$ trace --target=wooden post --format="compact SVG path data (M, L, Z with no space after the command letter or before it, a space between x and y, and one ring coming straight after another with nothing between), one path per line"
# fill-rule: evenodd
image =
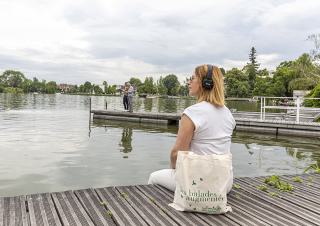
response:
M90 138L91 130L91 96L89 99L89 131L88 135Z
M260 119L262 122L263 117L262 113L263 115L263 97L260 97L260 103L261 101L260 106Z
M300 97L297 97L296 102L296 122L299 123L300 117Z
M89 97L89 118L91 121L91 97Z
M263 100L263 120L265 120L265 109L266 101L266 97L264 97Z

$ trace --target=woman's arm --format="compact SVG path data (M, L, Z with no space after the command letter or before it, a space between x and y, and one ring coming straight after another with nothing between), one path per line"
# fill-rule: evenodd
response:
M189 151L191 142L195 128L194 124L190 118L184 114L183 114L181 118L180 124L176 141L174 146L171 151L171 157L170 155L171 161L171 168L175 169L178 151Z

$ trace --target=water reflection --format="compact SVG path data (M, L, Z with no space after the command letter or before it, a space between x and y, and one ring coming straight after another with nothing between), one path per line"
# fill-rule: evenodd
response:
M302 173L306 167L315 162L320 162L320 153L318 148L320 145L320 139L309 139L296 137L280 136L261 134L238 132L234 132L232 140L232 152L234 156L234 162L235 166L238 170L237 175L242 176L271 175L269 174L295 174Z
M124 127L122 133L122 135L121 140L119 144L120 148L120 151L124 153L127 153L132 151L132 143L131 145L132 139L132 128L128 127Z
M237 109L237 111L248 111L252 112L253 111L257 112L260 111L260 103L257 101L248 101L230 100L225 101L227 102L226 104L229 109Z
M174 98L159 98L158 107L158 112L162 112L175 113L177 112L177 105L178 99Z
M156 170L169 167L169 157L170 151L175 141L178 127L161 124L142 124L130 122L123 122L99 120L93 120L89 126L90 137L88 137L89 96L65 95L22 95L0 94L0 196L16 195L84 188L137 184L145 184L150 173ZM260 134L236 132L232 140L232 148L235 176L257 176L273 174L285 174L300 173L310 164L320 160L320 139L295 138ZM136 109L140 111L163 112L181 112L185 108L194 103L194 99L172 99L158 98L150 99L136 98ZM123 110L121 97L97 97L92 97L92 109L103 109L107 100L109 110ZM125 156L131 157L126 160Z
M153 98L145 98L144 101L144 108L146 112L151 112L152 111L153 103Z
M92 128L96 127L115 128L119 128L123 129L122 131L126 128L136 131L140 131L152 133L164 133L177 134L178 129L177 127L173 125L169 125L160 123L161 124L149 123L141 123L131 122L117 121L98 119L94 119L92 122Z

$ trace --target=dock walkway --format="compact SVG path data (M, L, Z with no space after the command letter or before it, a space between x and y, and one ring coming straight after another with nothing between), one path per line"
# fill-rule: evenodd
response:
M236 131L242 131L262 133L266 133L278 135L291 135L309 137L313 137L320 138L320 122L304 121L298 122L275 119L271 120L272 119L261 120L257 118L244 117L243 113L241 115L234 115L236 122ZM143 113L137 112L131 113L123 111L92 110L89 112L93 114L93 119L111 120L122 121L126 121L142 123L171 124L178 125L181 115L180 113Z
M294 191L290 193L282 192L269 188L266 192L256 188L263 183L264 177L246 178L236 178L234 182L237 186L228 195L228 203L234 211L221 215L209 215L196 213L178 212L167 205L173 201L173 193L162 187L153 185L121 186L117 187L95 188L72 191L38 194L14 197L0 197L0 225L8 226L29 225L131 225L217 225L292 225L300 226L305 225L320 225L320 174L304 174L300 176L303 182L293 182L293 176L280 176L281 180L289 182L294 186ZM278 196L271 193L276 192Z

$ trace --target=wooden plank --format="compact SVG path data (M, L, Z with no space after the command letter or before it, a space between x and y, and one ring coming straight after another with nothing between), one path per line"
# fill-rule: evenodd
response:
M147 226L147 223L145 221L129 204L119 193L114 187L107 187L109 188L104 188L94 189L97 193L99 197L110 212L109 212L112 217L118 226L119 225L123 226L128 225L142 225Z
M256 188L259 185L251 181L245 182L240 179L236 179L238 180L234 180L242 187L238 190L241 191L247 192L263 200L264 201L276 206L283 210L280 211L283 212L287 213L293 217L298 221L302 218L306 221L309 221L310 224L314 223L315 224L320 224L320 222L319 213L316 213L315 209L311 207L309 207L309 209L303 207L303 203L301 203L302 206L295 205L297 204L291 201L295 201L293 200L295 199L289 198L282 197L288 194L280 194L280 197L272 197L265 192L261 191Z
M313 193L319 195L320 183L320 178L315 177L314 174L304 174L300 175L285 175L280 177L282 178L291 182L291 183L293 182L297 185L299 185L302 187L306 187L310 189L312 189ZM303 180L302 183L297 183L293 181L293 176L294 177L299 177Z
M232 211L222 215L207 215L194 213L198 216L210 224L213 224L210 222L215 222L216 220L217 219L222 218L221 220L225 220L227 222L228 220L223 219L224 216L232 221L237 223L241 225L251 226L260 225L270 225L270 224L260 219L253 216L249 213L242 211L240 207L229 201L228 202L229 205L232 206ZM155 187L163 192L173 200L173 192L172 192L165 188L158 185L155 185Z
M267 185L260 180L250 179L241 179L239 178L234 181L242 181L250 185L254 186L255 189L258 190L257 187L261 185L266 185L269 191L271 192L280 193L281 198L288 201L293 203L296 205L300 206L305 209L308 209L315 212L320 214L320 206L318 203L314 202L315 196L310 195L300 191L295 188L293 192L280 192L279 190Z
M14 197L6 197L0 198L0 225L9 226L17 226L15 225L21 226L25 226L29 225L28 219L27 217L25 201L25 196L18 196Z
M78 198L74 195L72 191L67 191L63 192L60 192L52 193L52 197L56 207L57 207L58 213L62 221L63 226L64 225L81 225L94 226L93 222L92 221L77 199Z
M300 193L309 194L311 196L320 196L320 191L316 191L318 190L307 186L302 186L298 184L295 184L295 191L298 193L300 190ZM261 184L264 184L264 178L260 179L250 178L247 180L254 180ZM291 184L292 184L292 181L290 180L288 180L282 177L281 180L282 180Z
M235 190L230 193L230 199L231 203L235 203L239 205L244 212L248 212L252 214L257 218L265 220L269 223L273 225L311 225L308 221L292 215L292 214L285 211L272 203L267 202L259 197L253 195L248 192L239 190L235 191Z
M320 180L320 173L312 173L313 176L319 179L317 180Z
M311 186L309 187L314 187L318 189L320 188L320 178L314 176L314 174L304 174L300 175L286 175L281 177L285 177L291 180L294 178L292 177L300 177L305 182L306 182L308 187ZM311 182L310 180L311 178Z
M171 199L167 196L155 189L155 186L151 185L138 185L140 186L136 186L147 198L161 209L165 210L168 215L173 219L180 225L208 225L207 223L200 218L195 214L191 214L186 212L175 211L173 208L167 205L172 202L173 199Z
M5 208L4 203L5 198L4 197L0 197L0 225L4 225L4 212Z
M99 200L95 192L91 189L86 189L82 190L79 190L74 192L80 201L82 205L86 210L89 214L95 225L102 226L112 225L116 225L112 219L110 215L109 216L106 208L105 208L103 203Z
M60 226L61 224L60 220L58 216L57 210L55 209L53 201L49 193L44 193L42 194L38 194L28 195L27 197L27 201L29 209L30 223L32 225L38 226L39 225L55 225Z
M152 202L146 197L140 193L138 189L132 186L122 186L116 188L124 198L139 214L142 218L144 218L149 225L179 225L171 219L164 211L160 209Z
M295 196L299 196L299 197L307 202L311 202L319 208L320 206L320 201L318 198L320 195L320 190L319 192L320 186L316 186L315 184L311 185L308 185L308 183L306 180L302 183L294 182L291 177L281 176L280 179L285 182L287 182L293 185L294 189L293 193Z

